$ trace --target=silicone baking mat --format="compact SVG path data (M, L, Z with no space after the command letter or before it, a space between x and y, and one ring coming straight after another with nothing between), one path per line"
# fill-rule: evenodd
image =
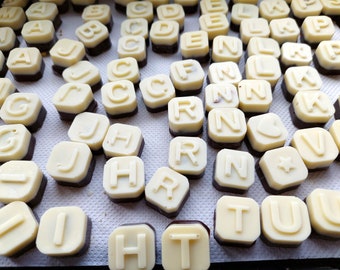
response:
M56 90L64 83L63 79L52 72L51 66L52 62L49 56L45 56L44 61L46 65L43 78L36 82L20 83L15 81L9 71L6 76L12 80L20 92L31 92L38 93L47 111L47 117L41 129L35 133L36 143L33 159L40 167L48 179L47 186L40 204L32 209L39 218L49 207L77 205L81 207L92 221L92 228L89 249L83 255L72 257L50 257L42 254L34 247L20 256L12 258L0 257L0 266L63 266L108 265L107 244L110 233L118 226L128 223L139 223L148 222L156 229L157 264L161 264L161 235L168 224L174 220L199 220L205 223L210 229L210 240L211 262L255 261L262 260L293 259L324 258L340 258L339 241L324 240L312 234L301 246L294 248L272 247L267 245L260 238L251 248L243 248L222 246L217 243L213 236L214 211L217 200L224 195L236 195L236 194L217 191L212 185L213 164L218 150L208 147L208 163L204 176L200 179L190 181L190 196L183 208L175 219L169 219L147 206L144 199L138 202L118 204L111 202L104 192L102 185L103 167L106 160L102 155L95 156L96 160L95 170L91 181L87 186L80 188L67 187L58 185L48 174L46 170L46 162L53 146L60 141L69 140L67 133L70 123L61 121L52 103L52 98ZM110 120L111 124L119 122L138 126L142 131L145 141L145 145L141 157L145 164L146 184L158 168L167 165L169 143L172 138L168 130L167 111L156 113L150 113L145 109L140 90L137 90L138 108L138 113L132 117ZM315 188L339 189L340 185L338 180L340 168L339 162L334 162L328 169L309 173L308 178L298 189L283 194L288 195L294 195L303 199ZM95 57L88 56L89 60L100 69L103 83L107 83L106 66L111 60L117 59L117 41L120 35L120 24L127 16L116 11L113 1L103 0L98 2L110 4L114 23L110 37L113 45L110 50ZM140 69L141 79L158 74L169 74L170 65L173 61L181 60L180 52L168 55L162 55L154 53L149 45L148 50L147 65ZM288 109L290 103L284 99L281 89L282 76L273 93L273 101L270 111L280 115L289 133L286 145L288 145L296 128L292 123ZM67 38L76 39L75 29L82 24L81 15L70 8L69 12L61 15L62 24L57 33L58 39ZM322 90L328 94L333 102L339 95L338 86L339 76L322 76ZM238 196L252 197L259 205L265 197L269 195L264 189L256 174L256 179L254 183L246 194ZM198 18L199 11L186 17L184 31L199 30ZM98 103L98 113L105 114L101 99L100 91L96 91L95 98ZM245 55L240 60L239 66L242 74L244 71ZM206 118L202 138L207 139ZM339 39L339 29L335 24L336 33L332 39ZM20 36L20 47L27 46ZM209 63L202 66L207 74ZM240 150L248 150L243 143ZM231 31L228 34L237 36L239 34ZM204 91L198 96L203 99ZM227 16L230 22L230 11ZM324 128L329 127L329 122Z

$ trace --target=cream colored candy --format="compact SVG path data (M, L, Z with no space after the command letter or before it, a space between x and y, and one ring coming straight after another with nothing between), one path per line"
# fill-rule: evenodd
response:
M16 91L16 86L12 83L10 79L6 78L0 78L0 106L2 106L5 100L8 96Z
M79 41L74 40L65 38L61 39L59 39L51 49L49 53L54 65L60 66L63 67L68 67L82 60L85 56L85 47L83 43Z
M204 1L200 1L199 6L200 4L200 10L201 14L216 13L221 13L225 15L227 15L228 10L229 10L228 6L226 2L222 0L202 0Z
M26 20L25 12L24 12L23 8L14 6L16 7L6 6L8 7L1 7L0 10L0 27L9 27L13 29L15 31L19 31L22 27Z
M1 5L3 7L9 6L13 6L25 8L29 2L28 0L4 0Z
M13 75L34 75L41 71L43 63L42 55L38 49L34 47L29 47L25 48L15 48L11 50L9 55L7 59L7 65L9 69Z
M327 16L307 16L309 17L305 18L301 28L302 30L304 40L309 43L318 43L324 40L331 40L335 32L335 28L331 18Z
M279 44L283 44L285 42L297 42L298 38L300 34L300 29L298 25L294 19L288 17L286 18L274 19L270 21L269 25L270 29L270 37L276 40Z
M240 28L240 37L243 43L244 44L248 44L249 41L251 37L269 37L270 33L269 25L267 20L263 18L248 18L250 19L245 19L241 21Z
M140 62L146 59L147 55L146 54L146 47L145 38L139 35L125 35L127 36L123 36L118 39L118 43L117 50L119 58L133 57L134 58L139 62Z
M93 93L90 86L88 84L78 83L66 83L59 88L54 95L52 100L53 104L59 112L70 113L74 114L84 112L94 100Z
M295 115L298 119L306 123L312 123L310 124L317 123L324 124L330 120L333 116L335 112L335 109L328 95L322 91L316 90L310 91L301 91L297 92L294 98L292 103Z
M82 19L84 22L88 22L94 20L96 20L100 22L105 25L109 25L111 21L111 9L109 5L105 4L94 4L86 7L84 9L82 13Z
M285 86L287 90L291 95L295 95L297 92L304 91L309 91L320 90L322 86L322 81L318 71L314 68L310 66L296 66L292 67L289 67L286 71L284 75L284 80Z
M0 36L2 37L0 40L0 50L3 52L8 52L15 47L17 38L15 33L12 28L8 27L0 27Z
M294 16L301 19L310 16L316 16L320 14L322 10L323 6L319 0L314 1L296 0L292 0L291 3L290 7L292 12Z
M158 7L159 5L166 4L167 4L171 1L167 0L150 0L150 1L153 5L153 7Z
M182 5L174 3L170 3L172 4L167 4L159 5L156 10L157 16L159 20L171 21L175 21L179 23L179 28L182 30L184 27L185 13L183 8Z
M245 136L247 131L246 120L243 112L236 108L214 108L209 112L208 117L208 134L209 138L213 140L216 143L241 143Z
M31 4L25 13L26 13L27 18L29 21L38 20L48 20L52 21L57 17L58 13L58 9L56 4L55 3L43 2L37 2L32 4Z
M340 120L336 119L338 120L335 120L332 124L329 129L329 131L331 135L339 150L340 150Z
M247 51L248 57L254 55L267 55L272 56L276 58L279 58L281 54L280 46L278 42L274 39L270 38L254 37L252 37L249 41L247 48Z
M308 174L308 170L298 152L296 149L290 146L286 146L266 151L259 161L259 165L267 183L268 183L269 187L277 191L281 191L291 187L294 187L299 185L306 180Z
M111 82L119 80L125 80L123 79L130 80L133 84L139 83L140 79L140 74L138 66L137 60L131 57L128 57L124 58L113 60L107 64L107 73L108 81Z
M221 35L214 38L212 48L212 58L213 62L221 62L228 61L239 62L241 57L243 53L242 42L239 38L230 36L225 36Z
M128 19L142 18L147 20L149 24L151 24L154 18L153 10L153 6L152 2L146 1L133 1L126 4L126 15Z
M89 61L80 61L68 67L62 72L62 76L66 83L78 83L87 84L91 86L91 87L101 82L101 78L99 69Z
M243 112L248 113L264 113L268 112L272 103L273 97L270 83L265 80L241 80L238 85L239 107Z
M321 41L315 51L315 56L317 60L319 65L323 68L330 71L331 72L333 71L338 72L339 69L340 71L340 63L339 61L340 57L340 53L339 49L340 47L340 41L338 40L329 40L327 41Z
M251 146L255 151L260 152L264 152L268 150L280 147L284 145L286 141L288 134L287 130L284 125L281 119L277 114L271 113L267 113L249 118L247 125L247 136Z
M156 255L155 231L149 224L127 224L118 227L110 234L108 242L108 263L110 270L118 270L122 269L131 270L150 270L154 268L156 260L155 253Z
M215 211L214 236L217 241L222 244L229 244L252 245L261 234L260 221L260 215L259 206L256 201L250 198L245 198L233 196L228 196L224 195L217 202Z
M21 33L25 41L31 45L36 44L46 43L52 41L54 38L55 34L55 30L52 22L48 20L35 20L37 21L32 21L26 22L23 26Z
M168 217L172 217L177 216L182 207L186 200L189 195L189 182L187 178L183 175L167 167L162 167L156 170L156 171L148 182L145 188L145 197L148 204L157 210L161 213Z
M259 16L259 9L256 5L248 3L234 3L232 7L231 14L231 21L234 25L238 26L240 25L242 20L245 19L254 18L258 18Z
M120 35L123 36L138 35L144 37L145 40L147 40L149 36L149 34L148 23L146 19L140 18L136 18L134 19L127 19L122 21L121 26Z
M210 265L210 254L209 235L209 231L203 223L196 221L191 222L189 221L185 222L172 223L166 228L162 235L162 241L161 239L162 247L161 249L162 253L162 266L166 269L209 269ZM178 258L175 260L172 258Z
M91 20L91 21L86 22L77 28L76 27L75 33L78 39L84 44L86 48L94 48L96 47L109 38L109 32L106 26L99 21L95 20Z
M108 131L104 139L102 147L103 147L105 155L108 157L125 156L139 156L143 146L144 141L143 136L141 130L136 126L124 124L116 123L109 127Z
M35 240L38 230L38 223L31 209L23 202L15 201L5 206L0 209L0 255L5 256L10 256L14 255L25 248Z
M103 186L106 194L114 201L120 202L121 201L128 201L132 200L137 199L143 194L145 185L145 178L144 165L143 161L139 157L133 156L129 156L125 157L115 157L111 158L105 163L103 175Z
M85 143L89 146L92 151L96 151L101 149L103 141L110 124L109 119L105 115L88 112L84 112L77 115L72 122L71 126L70 126L67 134L71 141L77 142L81 142Z
M101 91L102 103L107 113L112 116L117 116L129 113L133 113L137 108L137 100L135 91L134 86L132 82L127 80L118 80L120 81L109 82L103 85Z
M207 13L209 14L204 14L199 17L199 20L200 30L206 31L208 33L208 37L209 41L212 41L216 36L223 35L227 35L229 30L229 23L226 16L224 14L220 13Z
M167 107L168 102L175 97L175 89L169 76L162 74L158 74L144 79L140 82L139 86L142 93L142 97L145 105L151 110Z
M336 158L338 156L339 152L338 148L331 135L328 131L322 128L318 127L308 128L298 130L295 132L291 141L291 145L296 148L302 158L308 169L315 169L328 167Z
M80 207L74 206L65 206L63 207L56 207L50 208L41 216L39 228L36 241L36 246L41 253L51 256L70 256L78 253L85 247L88 225L88 219L84 211Z
M174 138L170 141L169 150L168 162L170 168L184 175L191 176L201 176L204 172L207 165L207 146L204 140L200 139L202 138L194 137L179 136Z
M82 182L87 176L91 166L92 156L93 156L90 149L88 145L84 143L67 141L61 141L54 146L51 151L47 161L46 168L48 173L52 177L58 182L62 182L66 184L73 185L82 185L81 181Z
M261 204L261 217L262 233L269 242L279 245L290 245L295 246L300 244L308 238L311 232L311 227L307 207L305 203L300 199L294 196L284 196L272 195L266 197Z
M259 9L260 17L264 18L270 21L273 19L285 18L289 16L290 9L288 5L285 1L286 0L278 0L274 1L270 0L262 0L259 5Z
M175 134L200 134L203 126L204 114L202 100L195 96L190 96L188 97L177 97L170 100L168 104L168 118L170 131Z
M335 16L340 14L340 7L337 1L324 0L320 0L321 3L323 7L322 9L322 13L326 15L331 16L335 15Z
M209 41L208 34L206 31L198 30L200 31L196 31L184 32L180 37L180 47L181 53L184 58L197 58L206 56L209 52Z
M20 160L25 158L29 153L30 144L32 136L28 129L24 125L20 124L11 124L5 125L0 126L0 162L4 162L12 160Z
M6 98L1 108L0 112L0 116L3 121L7 124L22 124L26 126L30 126L34 124L38 119L39 114L42 108L42 103L38 95L34 93L13 93Z
M236 3L234 4L239 3L245 3L252 4L256 5L258 2L258 0L233 0L233 3Z
M155 21L151 26L149 34L151 42L156 45L174 45L178 43L179 29L179 24L175 21Z
M269 82L272 87L274 87L281 76L282 74L280 66L279 60L273 56L267 55L251 55L246 61L245 69L246 73L246 79L265 80Z
M41 170L34 161L20 160L12 160L5 163L0 166L0 201L5 204L15 201L21 201L27 203L31 202L37 195L43 178L43 174Z
M203 85L205 74L203 69L198 61L193 59L189 59L183 60L173 62L170 66L170 78L176 90L181 91L182 94L184 94L188 91L201 89Z
M247 191L255 181L255 173L254 166L255 162L253 156L247 152L243 151L227 149L221 149L217 154L215 162L214 174L213 185L219 190L225 190L232 189L242 191Z
M231 61L227 61L225 62L219 62L210 64L208 71L208 75L209 83L228 83L235 85L236 87L241 80L242 80L242 76L239 68L237 63Z
M338 190L316 188L307 196L306 201L309 213L310 220L312 228L319 234L334 238L339 238L340 236L339 206L338 203L340 195Z
M235 86L233 84L229 83L221 83L215 84L211 83L213 84L208 84L205 88L205 111L208 112L215 108L237 108L239 104L239 100L237 90Z

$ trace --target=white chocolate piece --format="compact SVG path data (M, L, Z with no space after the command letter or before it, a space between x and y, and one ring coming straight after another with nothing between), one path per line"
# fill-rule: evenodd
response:
M268 112L270 107L272 103L273 97L270 83L265 80L241 80L238 85L239 107L243 112L248 113L264 113Z
M111 16L111 9L109 5L105 4L94 4L85 7L82 13L82 20L85 22L96 20L100 22L105 25L109 25L112 19Z
M26 20L25 12L24 12L23 8L19 7L14 7L8 6L6 7L1 7L0 10L0 27L9 27L13 29L15 31L19 31L22 27Z
M176 216L181 209L186 200L189 195L189 182L187 177L167 167L162 167L156 170L156 171L148 182L145 188L145 195L146 201L163 214L169 217Z
M319 0L314 1L296 0L292 0L291 3L290 7L292 12L294 16L301 19L310 16L316 16L320 14L322 10L323 6Z
M242 20L245 19L254 18L258 18L259 16L259 9L256 5L248 3L235 3L235 0L231 11L231 22L235 25L239 26L240 25Z
M118 39L118 43L117 50L119 58L131 57L135 58L138 62L145 60L147 56L146 55L146 47L145 38L139 35L125 35L127 36L123 36Z
M320 0L320 4L321 3L323 7L322 9L322 13L326 15L331 16L335 15L336 16L340 14L340 7L337 2L332 1L328 0Z
M0 166L0 201L5 204L16 201L21 201L27 203L34 199L38 193L43 178L43 174L41 170L35 162L26 160L12 160L5 163Z
M93 86L101 82L101 78L99 69L89 61L80 61L68 67L62 72L62 76L66 83L76 83L89 84L87 85Z
M61 39L59 39L51 49L49 53L54 65L60 66L63 67L68 67L82 60L85 56L85 47L83 43L79 41L74 40L65 38Z
M257 240L261 233L260 222L260 211L259 206L256 201L250 198L245 198L233 196L228 196L224 195L217 202L215 212L214 234L215 238L218 241L223 244L238 244L247 246L252 245Z
M294 19L288 17L286 18L274 19L270 21L269 25L270 29L270 37L276 40L279 44L283 44L285 42L297 42L300 34L300 29L298 25Z
M181 53L184 58L195 58L202 57L206 56L209 52L209 39L208 34L206 31L198 30L200 31L196 31L184 32L180 37L180 47Z
M289 67L286 71L284 75L284 82L287 90L290 94L294 96L297 92L303 91L307 91L320 90L322 86L322 81L319 72L314 68L310 66L297 66L295 67Z
M175 89L169 76L163 74L159 74L144 79L140 82L139 86L142 93L142 97L145 105L151 109L156 109L161 108L167 105L170 100L175 97Z
M0 251L0 255L5 256L10 256L14 255L26 247L35 240L38 230L38 223L31 209L23 202L15 201L5 206L0 209Z
M109 119L105 115L88 112L84 112L77 115L72 122L67 134L71 141L77 142L81 142L85 143L89 146L92 151L96 151L101 149L104 138L108 129L110 125Z
M126 4L126 15L128 19L131 19L142 18L147 20L149 24L152 23L152 22L154 18L153 9L153 5L151 2L147 1L133 1Z
M308 16L308 17L304 19L301 29L302 29L303 37L306 42L311 43L318 43L324 40L331 40L335 32L335 28L333 22L331 18L327 16Z
M13 75L34 75L41 71L41 69L43 62L42 56L40 52L37 48L33 47L28 47L26 48L15 48L11 50L7 59L7 65L9 69Z
M258 2L258 0L233 0L233 2L234 4L239 3L246 3L256 5Z
M217 189L221 190L228 189L234 189L242 191L246 191L251 187L255 180L255 164L254 157L250 153L243 151L227 149L221 149L217 154L215 163L214 174L214 185Z
M207 146L205 141L202 138L194 137L179 136L174 138L170 141L169 148L169 154L168 159L169 167L174 170L184 175L191 176L201 176L204 172L207 165Z
M311 91L299 91L294 97L292 103L295 115L300 120L306 123L319 123L324 124L330 120L333 116L335 112L335 109L329 97L326 93L318 90Z
M251 37L269 37L270 33L269 25L267 20L263 18L248 18L250 19L245 19L241 21L240 28L240 37L243 43L244 44L248 44L249 41Z
M277 191L280 191L292 187L300 185L307 178L308 174L308 170L299 154L296 149L290 146L286 146L266 151L259 161L259 165L269 187Z
M186 91L202 89L201 88L203 85L205 75L204 71L202 67L198 61L193 59L189 59L183 60L173 62L170 67L170 78L176 90L181 91L184 95Z
M282 74L280 66L279 60L273 56L267 55L251 55L246 61L245 69L246 73L246 79L265 80L269 82L272 87L274 87L281 76Z
M0 162L4 162L12 160L18 160L22 159L26 157L28 153L32 136L28 129L22 124L10 124L8 125L4 125L0 126Z
M261 217L262 233L269 242L280 245L291 245L295 246L300 244L308 238L311 232L311 227L309 219L308 210L306 204L300 199L294 196L284 196L273 195L265 197L261 205Z
M166 269L209 269L210 265L210 255L209 232L205 225L200 222L194 222L189 222L173 223L168 226L163 233L161 242L162 244L162 266ZM175 260L172 258L178 258Z
M251 146L255 151L260 152L264 152L268 150L280 147L284 145L288 136L288 132L281 119L277 114L271 113L267 113L249 118L247 125L247 136Z
M237 86L240 81L242 80L242 76L239 68L237 63L230 61L226 61L228 62L221 62L213 63L209 65L208 74L208 78L210 83L225 83L232 84L236 86Z
M21 34L25 41L30 44L36 44L47 43L53 40L55 35L55 30L52 22L48 20L38 20L34 21L29 21L24 24L22 29Z
M176 134L182 134L180 133L188 134L195 133L200 133L203 126L204 116L203 104L201 99L195 96L191 96L187 97L176 97L170 100L168 104L168 115L169 127L172 132Z
M217 143L240 143L244 138L246 134L247 130L246 122L244 113L240 110L236 108L214 108L209 112L208 117L208 135L210 139Z
M28 0L4 0L1 5L2 7L6 7L6 6L8 7L13 6L25 8L29 2Z
M272 56L276 58L279 58L281 54L281 51L279 43L274 39L270 38L254 37L252 37L249 41L247 48L247 51L248 57L254 55L267 55Z
M239 100L237 91L236 87L232 84L230 83L222 83L214 84L212 83L207 85L204 92L205 92L205 111L208 112L215 108L237 108L239 105Z
M285 1L286 0L278 0L274 1L270 0L262 0L259 5L259 9L260 17L264 18L270 21L273 19L285 18L289 16L290 9L288 5Z
M105 155L108 157L125 156L138 156L141 152L144 140L142 134L141 130L136 126L129 125L125 124L115 123L109 127L108 131L104 139L102 147L103 147Z
M122 269L131 270L150 270L154 268L156 260L155 256L156 252L155 233L153 228L147 224L127 224L118 227L110 234L108 244L108 262L110 270L118 270Z
M174 3L170 3L172 4L167 4L159 5L156 10L157 16L159 20L171 21L175 21L178 22L180 30L181 28L182 30L184 26L185 14L182 5Z
M111 82L121 80L130 80L133 84L139 83L140 79L140 74L137 61L135 58L129 57L125 57L127 58L124 58L113 60L107 64L107 73L108 81Z
M137 100L135 91L134 86L132 82L128 80L118 80L120 81L108 82L102 86L101 91L102 103L107 113L112 116L118 116L123 114L130 113L134 112L137 108Z
M329 129L329 131L331 135L339 150L340 150L340 120L338 119L336 120L335 120L332 124Z
M216 36L223 35L227 35L229 30L229 23L226 16L224 14L220 13L207 13L209 14L204 14L199 17L199 22L200 30L206 31L208 34L208 38L211 42Z
M42 108L42 103L38 95L34 93L13 93L7 97L2 106L0 112L0 116L3 121L7 124L22 124L26 126L29 126L35 123L38 119L39 114Z
M159 45L174 45L178 43L179 29L179 24L175 21L155 21L151 26L151 28L149 34L152 44Z
M74 206L65 206L63 207L56 207L50 208L41 216L40 223L36 241L36 246L41 253L51 256L70 256L78 253L85 247L88 224L88 219L84 211L80 207Z
M109 32L107 27L99 21L95 20L91 20L91 21L86 22L77 28L76 27L75 33L78 39L84 44L86 48L94 48L109 38Z
M29 21L38 20L48 20L52 21L57 17L58 13L58 9L56 4L55 3L45 2L35 2L37 3L32 3L26 11L26 16Z
M4 38L1 38L0 41L0 50L3 52L8 52L15 47L17 37L13 29L9 27L0 27L0 36Z
M339 152L338 148L331 135L328 131L322 128L318 127L308 128L298 130L295 132L291 141L291 145L296 148L302 158L308 169L315 169L328 167L336 158L338 156Z
M54 95L52 100L53 104L59 112L69 113L76 114L85 111L94 100L93 93L90 86L88 84L78 83L66 83L59 88Z
M145 185L145 178L144 165L143 160L136 156L128 156L126 157L115 157L111 158L105 163L103 175L103 185L105 192L113 201L126 200L130 200L137 199L143 194Z
M12 83L10 79L6 78L0 78L0 106L2 106L6 98L11 94L13 94L16 90L16 86Z
M145 40L147 40L149 36L149 34L148 23L146 19L140 18L136 18L134 19L127 19L122 21L121 26L120 35L123 36L138 35L144 37Z
M52 177L58 182L58 181L70 184L71 185L81 185L81 181L85 179L90 169L92 159L92 155L93 156L89 147L87 144L78 142L63 141L56 144L52 149L47 161L46 168L48 173Z
M230 36L218 36L214 38L212 48L212 58L213 62L223 62L228 61L239 62L241 58L243 53L242 42L239 38Z
M216 13L221 13L225 15L227 15L228 9L229 11L228 5L225 1L221 0L202 0L204 1L200 1L199 6L200 4L200 10L201 14Z
M310 220L312 228L318 233L332 238L340 238L340 230L339 211L339 207L338 203L340 194L338 190L334 190L317 188L315 189L307 196L306 201L309 213Z
M340 62L339 64L340 54L339 50L340 46L340 41L338 40L331 40L327 41L321 41L315 51L315 56L318 62L321 67L330 71L336 70L334 71L336 71L340 70Z

